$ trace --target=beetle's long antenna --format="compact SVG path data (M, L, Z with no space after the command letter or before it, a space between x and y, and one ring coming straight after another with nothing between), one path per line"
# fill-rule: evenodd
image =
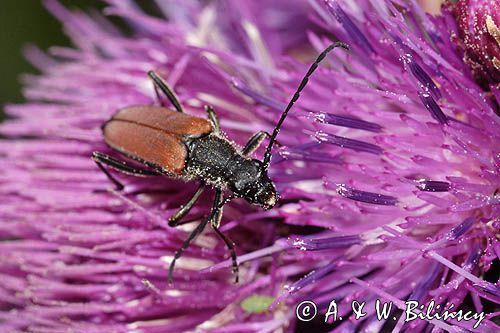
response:
M282 114L272 134L264 156L263 163L264 170L267 170L269 166L271 157L271 151L281 127L289 111L300 96L301 92L307 84L309 78L314 72L317 68L319 64L326 56L329 52L338 47L341 47L349 51L349 46L342 42L335 42L327 47L316 59L314 63L312 64L302 80L297 90L293 96L285 109Z

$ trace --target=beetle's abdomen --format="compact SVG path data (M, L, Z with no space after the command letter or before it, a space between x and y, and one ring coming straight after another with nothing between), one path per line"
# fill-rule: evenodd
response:
M225 139L212 134L210 135L190 140L189 145L189 154L187 159L186 172L188 176L192 176L200 178L206 182L219 187L226 187L230 176L228 166L234 159L239 157L238 153L231 143Z

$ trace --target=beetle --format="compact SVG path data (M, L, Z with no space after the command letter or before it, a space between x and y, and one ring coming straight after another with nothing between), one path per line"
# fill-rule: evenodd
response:
M204 106L208 116L208 120L186 114L174 92L159 75L152 71L148 72L162 107L142 105L126 107L118 111L101 126L104 138L108 146L122 155L141 164L147 168L139 167L101 152L93 152L92 158L100 169L115 185L117 190L123 190L124 186L107 170L106 166L126 174L138 176L156 176L161 175L182 179L186 181L199 180L200 184L194 195L171 216L168 222L170 226L175 227L195 204L207 185L215 188L215 195L210 213L191 233L176 252L169 268L168 281L172 284L175 262L189 245L204 229L209 222L216 233L225 243L231 253L232 267L236 282L238 282L238 266L234 243L219 230L224 205L235 198L243 198L250 203L269 210L277 204L279 197L274 184L267 174L271 158L271 152L281 127L289 111L300 96L310 77L329 52L338 47L348 50L347 43L335 42L320 53L305 75L274 128L272 134L260 130L250 138L241 151L222 134L217 117L212 106ZM267 136L269 141L262 161L250 158ZM163 106L158 89L166 96L175 110ZM230 195L223 196L224 191L231 191Z

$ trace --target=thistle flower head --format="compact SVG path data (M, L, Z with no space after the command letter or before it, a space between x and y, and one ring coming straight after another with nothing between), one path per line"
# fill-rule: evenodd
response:
M0 213L0 276L4 283L0 288L0 332L176 332L180 331L269 332L282 328L294 331L296 304L303 299L314 300L323 314L332 298L337 300L343 320L328 328L335 331L379 331L395 322L376 319L372 304L380 297L399 305L407 299L459 306L465 302L479 312L500 300L498 282L483 279L499 256L500 171L498 91L486 92L479 86L450 37L458 34L458 25L449 9L430 17L413 1L394 3L390 1L268 1L236 2L156 1L160 16L147 15L134 2L109 0L104 14L121 17L133 32L127 35L109 23L105 16L69 11L53 0L45 2L50 11L61 20L75 47L53 47L47 55L31 48L26 54L43 74L25 77L26 104L5 107L12 119L0 125L0 131L6 138L0 141L0 198L3 203ZM110 183L90 159L93 150L112 152L103 142L100 125L121 107L158 103L146 71L154 69L169 81L188 112L204 118L203 104L213 104L226 135L240 145L256 130L271 131L315 55L331 43L332 36L350 44L352 51L333 53L315 73L286 121L278 138L283 147L275 148L269 174L282 198L279 207L266 211L236 200L226 207L221 228L237 243L242 282L233 285L225 245L209 230L199 236L178 262L174 286L168 286L165 274L172 257L196 222L171 229L166 220L194 191L195 185L169 179L150 179L116 175L127 185L124 192L108 190ZM415 321L406 324L400 315L393 331L418 332L436 328L451 331L472 330L472 322L451 320ZM351 300L367 301L367 316L359 320L348 320ZM189 214L197 222L211 205L209 192ZM488 315L477 331L495 332L498 328Z
M460 0L454 7L454 12L458 25L458 30L460 43L465 52L465 62L470 64L476 76L479 80L498 85L500 78L500 10L497 1L491 1Z

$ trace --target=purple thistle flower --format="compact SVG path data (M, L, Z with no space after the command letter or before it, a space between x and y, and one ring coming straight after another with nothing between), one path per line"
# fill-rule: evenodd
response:
M119 16L132 30L129 36L112 25L105 16L69 11L53 0L45 4L63 24L75 48L52 47L47 55L30 48L26 55L43 73L38 76L24 76L26 104L5 107L11 119L0 125L2 169L0 173L0 249L0 332L180 332L185 331L252 332L295 331L295 306L303 299L313 300L322 314L334 298L344 319L328 328L336 332L380 331L384 326L413 333L433 330L495 332L499 330L490 313L477 329L468 321L419 320L404 324L404 317L398 314L397 321L376 320L373 304L378 297L402 308L407 299L466 307L468 302L479 313L500 301L499 282L484 279L485 273L498 268L500 211L500 128L498 91L486 92L479 86L450 36L458 36L458 27L450 10L445 8L439 16L428 16L415 1L340 1L330 0L296 1L156 1L160 16L148 16L134 2L109 0L105 15ZM350 44L353 51L333 53L312 77L277 138L285 146L275 149L270 171L282 198L280 207L266 212L238 200L226 207L221 228L237 243L242 281L234 285L225 246L210 229L201 234L178 261L173 287L167 284L166 273L174 252L211 205L205 196L189 215L196 222L169 229L166 220L195 189L196 184L117 175L126 185L125 192L99 191L112 186L90 159L93 150L111 152L103 142L100 125L117 110L129 105L159 103L145 72L154 69L166 78L189 113L204 117L203 104L213 104L229 137L241 145L256 130L271 130L314 56L330 43L333 36ZM353 300L367 301L368 316L354 321L348 304Z
M498 83L500 80L500 12L498 9L498 2L493 0L486 1L466 0L460 0L454 7L454 14L458 23L460 43L465 52L464 57L464 61L470 64L476 77L481 81L485 81L491 83L497 90L500 89Z

